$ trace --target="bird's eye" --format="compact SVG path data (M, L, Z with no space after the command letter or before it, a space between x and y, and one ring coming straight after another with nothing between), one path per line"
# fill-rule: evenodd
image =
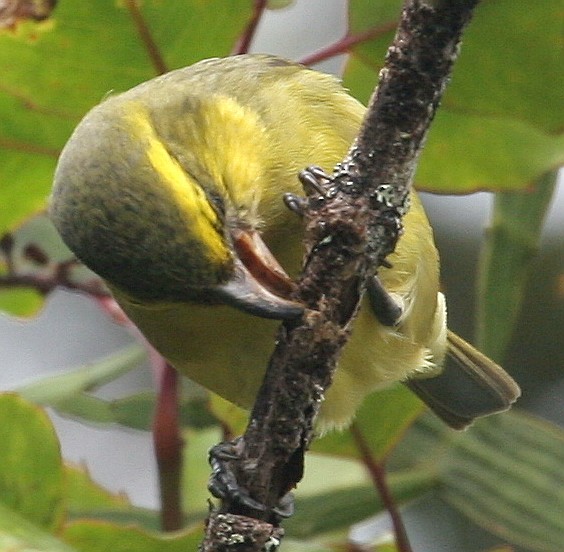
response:
M224 199L217 192L207 189L206 191L206 195L210 203L218 214L220 219L224 220L223 219L225 215L225 206Z

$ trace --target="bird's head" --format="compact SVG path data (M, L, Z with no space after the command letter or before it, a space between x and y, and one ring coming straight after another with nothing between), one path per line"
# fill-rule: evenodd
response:
M256 315L271 318L292 318L302 313L302 306L288 298L293 284L262 241L258 232L241 215L241 209L209 160L213 155L209 148L221 148L223 144L209 144L209 138L199 133L197 117L181 125L172 117L162 128L173 129L167 136L141 102L110 99L91 111L79 125L63 150L57 167L50 207L51 218L65 242L81 261L107 281L109 285L130 301L145 303L197 302L209 304L226 303ZM195 105L185 105L185 109L195 111Z

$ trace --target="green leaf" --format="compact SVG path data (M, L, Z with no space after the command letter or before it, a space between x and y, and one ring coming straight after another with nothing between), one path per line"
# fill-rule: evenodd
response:
M152 427L154 412L156 404L156 397L154 392L143 392L138 394L123 398L106 402L106 406L109 411L112 423L117 423L124 426L139 430L150 431ZM193 389L192 382L185 379L183 387L184 392L179 401L179 410L180 420L183 427L197 430L213 427L218 425L217 419L209 413L207 393L202 393L200 389Z
M90 423L99 424L111 424L115 422L111 409L111 403L105 400L86 393L76 392L68 397L50 402L41 402L45 406L50 406L56 410L60 415Z
M63 403L68 409L78 393L89 391L111 381L133 369L146 357L146 351L142 346L135 344L126 347L114 354L98 362L85 366L64 374L49 377L22 387L18 391L21 395L33 402L50 406L56 406ZM97 405L98 401L94 399L92 405ZM83 401L81 405L87 405Z
M155 394L152 392L145 392L108 402L108 407L114 422L135 429L149 431L151 430L156 402Z
M557 181L557 173L547 173L538 183L534 189L522 194L510 193L496 194L491 222L487 233L480 260L478 294L477 328L478 332L477 341L481 350L495 360L501 362L509 342L524 297L525 287L535 256L538 251L542 228Z
M16 288L4 289L0 288L0 312L5 312L17 317L28 317L37 314L43 305L44 301L43 296L33 289Z
M64 513L63 493L64 487L64 478L58 441L51 423L45 413L15 394L1 394L0 402L0 504L16 513L39 527L49 531L56 529L61 523Z
M453 112L446 109L439 111L430 130L427 144L416 175L417 188L436 192L459 193L481 190L521 190L529 188L536 179L545 172L553 169L564 163L564 135L556 136L548 135L529 123L505 117L489 116Z
M344 529L384 510L380 497L371 485L356 485L329 491L305 497L298 497L296 501L296 510L298 514L286 521L284 525L289 535L296 538L310 538ZM416 469L408 472L398 473L391 473L388 477L388 482L395 500L399 503L404 503L418 497L436 487L438 482L436 475L424 469Z
M184 462L182 478L183 494L182 492L184 512L192 514L205 512L210 496L207 486L211 471L207 461L209 449L215 445L222 441L222 435L218 428L199 431L195 431L191 430L184 432L184 439L185 443L184 454Z
M306 453L305 462L304 477L300 482L296 490L296 497L299 499L319 494L320 492L325 493L343 489L350 487L365 486L370 480L366 469L364 465L356 459L342 458L322 453L311 452ZM338 478L334 477L335 472L339 474Z
M541 2L516 2L509 0L480 3L464 38L460 57L455 67L451 84L445 97L444 106L450 111L460 112L464 111L524 121L549 135L562 132L564 119L564 103L561 98L564 85L564 73L562 69L562 25L564 21L561 0L545 0Z
M399 550L395 544L393 543L386 543L384 544L376 545L374 549L374 552L399 552Z
M76 550L49 533L43 528L39 527L13 510L0 503L0 550L7 552L76 552Z
M443 497L482 526L512 542L537 551L556 552L561 550L564 531L564 474L562 470L564 463L564 432L535 418L514 412L510 415L493 417L477 424L474 430L456 442L444 481Z
M371 0L349 0L349 33L357 33L370 30L375 28L382 29L370 42L364 42L359 45L359 50L365 52L371 52L377 40L385 43L384 48L390 43L394 35L395 29L399 20L403 2L400 0L380 0L376 3ZM380 63L386 50L384 49L382 53L382 58L377 59L375 63Z
M267 0L267 8L271 10L283 9L288 7L295 3L295 0Z
M67 464L65 467L65 496L66 506L72 516L86 515L92 511L99 512L105 510L113 511L120 510L130 510L131 504L125 495L121 494L116 495L103 488L92 480L88 472L86 467L71 465Z
M122 493L115 494L105 489L92 480L86 467L67 464L65 468L65 476L66 488L65 501L68 511L67 521L80 521L86 519L117 523L124 525L133 525L157 532L160 528L160 512L132 506L127 496ZM203 519L203 515L199 519Z
M83 392L78 392L61 399L46 403L56 409L60 414L80 419L86 422L102 424L118 424L133 429L151 432L156 401L155 392L149 391L114 400L105 400ZM217 419L211 415L208 409L206 397L187 396L180 399L180 419L183 427L194 429L204 429L218 425Z
M289 538L285 538L282 542L281 551L284 552L335 552L335 547L313 542L306 542Z
M110 550L114 552L165 552L183 552L196 550L203 536L201 528L190 529L168 535L163 535L152 533L136 528L126 527L99 521L78 521L70 524L66 527L63 536L78 552L99 552L103 550Z
M411 446L416 456L421 456L422 446L427 451L425 455L437 470L440 483L440 496L478 524L505 540L533 551L546 552L559 552L562 548L562 536L564 532L564 471L564 430L532 416L513 411L508 413L479 420L467 432L457 433L445 429L436 419L424 417L414 433L423 437L414 441Z
M12 227L30 213L44 207L50 189L52 176L55 168L55 163L59 150L54 151L47 154L38 152L38 148L8 141L0 130L0 179L2 186L0 193L0 232ZM1 100L2 91L0 87L0 121L7 117L6 112L11 110L10 106L3 107ZM24 154L17 149L30 150ZM61 138L61 143L67 135L68 131ZM25 184L25 193L22 191Z
M68 521L77 521L84 517L93 520L109 521L113 523L119 523L123 525L135 525L148 530L156 531L160 530L160 517L159 512L132 506L126 495L121 493L115 494L103 488L92 480L86 467L66 464L65 469L65 478L66 486L65 503L68 510Z
M369 447L375 461L379 461L386 457L414 420L421 412L423 408L421 401L401 385L395 387L373 393L364 401L355 418L355 425L360 431L365 442ZM312 446L312 451L348 458L360 459L360 455L355 438L349 430L342 432L333 432L314 442Z
M219 420L230 433L235 436L240 435L244 432L248 422L249 416L249 412L241 408L213 393L210 393L209 397L209 407L212 414L214 416Z
M564 74L561 70L561 40L562 15L560 0L528 3L499 0L480 4L465 35L460 58L455 66L452 80L430 132L416 177L417 186L434 191L462 193L484 189L499 190L524 189L545 173L564 163L564 104L561 100L561 91L564 87ZM388 28L397 17L401 1L378 2L378 7L368 0L353 0L350 4L350 30L353 34L369 30L376 31L373 39L359 44L354 50L345 74L345 83L359 99L366 102L376 81L376 75L383 62L385 52L393 34Z
M82 115L111 91L123 91L156 75L157 71L151 62L151 54L159 55L170 69L188 65L202 58L227 54L250 16L252 2L245 0L224 1L148 0L138 3L140 17L152 37L155 47L150 48L140 32L135 15L129 7L134 2L117 2L113 0L99 0L95 2L75 2L68 0L59 2L50 21L25 27L25 32L0 32L0 71L2 78L0 89L0 179L2 186L0 193L0 231L10 227L27 214L43 206L48 194L58 154Z

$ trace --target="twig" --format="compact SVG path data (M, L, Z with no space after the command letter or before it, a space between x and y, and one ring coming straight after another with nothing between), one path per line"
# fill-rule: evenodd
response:
M233 55L235 55L247 53L255 36L258 25L262 17L267 4L267 0L255 0L252 15L243 33L235 45L231 53Z
M381 498L383 504L390 516L394 529L396 544L399 552L413 552L397 505L387 483L385 466L383 461L379 463L375 460L365 439L357 425L353 423L350 429L351 434L360 453L363 462Z
M0 138L0 148L4 150L9 150L37 155L41 155L53 158L58 160L60 153L60 149L52 148L37 144L34 144L6 138Z
M222 522L222 541L214 532L217 516L228 514L252 516L276 524L271 510L283 495L301 479L303 464L303 456L312 438L314 420L325 390L330 383L338 355L348 336L349 324L356 311L367 279L393 250L401 231L401 217L405 211L408 192L426 134L445 87L457 53L462 32L478 0L423 1L412 0L405 3L395 40L388 51L378 87L371 100L364 125L356 142L343 162L337 167L324 195L317 194L313 185L309 191L309 209L306 215L306 267L300 281L297 296L308 308L300 323L284 325L252 413L249 425L240 445L240 458L232 462L239 485L248 491L251 497L267 507L267 511L244 509L237 502L224 501L218 511L212 512L203 550L259 552L263 546L253 541L252 532L242 534L239 527L230 534L246 547L229 545L225 535L231 530Z
M125 5L130 13L142 42L146 49L154 69L158 75L166 73L168 70L167 65L156 42L154 40L141 11L138 4L138 0L125 0Z
M161 503L161 523L163 531L175 531L183 528L183 522L181 484L183 443L181 437L179 417L178 389L179 377L175 369L163 360L163 368L161 374L161 382L156 409L153 422L153 441L158 467Z
M12 234L8 232L0 238L0 258L6 265L6 272L0 275L0 288L23 288L32 289L45 296L59 287L83 293L96 298L103 298L111 296L99 278L94 277L88 280L75 281L72 277L72 270L79 264L76 258L60 262L40 271L26 272L19 272L13 257L14 240ZM39 266L50 265L48 258L40 248L34 245L29 245L24 253L27 258Z
M347 34L337 41L301 59L300 63L309 66L333 57L337 55L349 52L351 48L358 44L371 40L383 34L393 30L397 27L398 21L390 21L379 26L368 29L359 33Z

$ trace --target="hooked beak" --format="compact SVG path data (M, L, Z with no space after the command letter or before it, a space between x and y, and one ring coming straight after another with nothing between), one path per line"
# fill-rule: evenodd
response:
M279 264L257 232L237 229L232 231L233 244L236 254L234 258L234 271L229 281L214 290L224 302L252 315L272 319L291 319L300 316L305 308L299 303L289 299L290 294L295 288L295 284Z

